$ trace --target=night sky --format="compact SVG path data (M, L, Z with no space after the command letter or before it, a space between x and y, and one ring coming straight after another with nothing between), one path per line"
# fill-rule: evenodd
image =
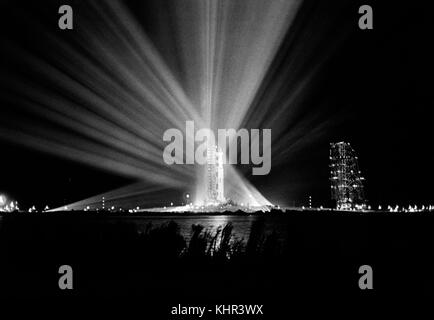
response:
M432 84L434 48L432 44L434 31L433 6L409 1L304 1L293 25L286 36L254 101L254 111L262 110L266 104L272 114L274 104L278 104L292 88L283 84L295 77L300 80L314 67L318 67L294 115L296 123L312 117L319 123L328 123L320 132L307 129L299 133L306 139L285 157L273 153L271 174L248 178L272 203L305 205L310 194L314 205L331 205L329 188L329 142L349 141L358 154L360 168L366 180L366 195L371 204L416 204L433 202L434 120L434 92ZM33 204L52 207L72 202L134 182L134 180L29 149L0 138L0 191L26 206ZM3 45L13 44L42 57L45 50L56 49L32 23L36 21L57 33L57 10L62 1L2 1L0 8L0 32ZM170 29L170 16L165 15L165 7L170 5L170 1L129 1L128 5L182 82L183 70L176 67L176 49L167 44L170 39L158 37L163 24ZM0 126L19 126L23 118L32 120L31 115L22 113L16 106L7 102L6 85L11 74L38 79L38 73L21 68L19 59L1 49L0 58ZM364 4L372 5L374 12L374 30L360 30L358 26L358 7ZM85 8L80 1L70 1L76 15L85 14ZM285 130L295 130L293 119ZM295 60L297 75L289 67ZM81 32L78 24L74 32ZM73 40L74 34L65 34ZM43 123L34 118L35 123Z

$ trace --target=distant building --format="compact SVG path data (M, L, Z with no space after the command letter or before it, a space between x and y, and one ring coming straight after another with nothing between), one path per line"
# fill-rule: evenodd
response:
M361 175L361 171L359 170L358 159L354 150L349 143L344 142L330 143L330 168L331 193L332 199L336 200L336 209L366 209L366 202L363 183L364 179Z
M223 156L223 152L215 146L207 148L206 182L207 190L207 204L219 204L225 202L224 191L224 177Z

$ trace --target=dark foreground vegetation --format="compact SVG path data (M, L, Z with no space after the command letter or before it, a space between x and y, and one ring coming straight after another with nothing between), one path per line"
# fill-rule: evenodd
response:
M297 299L376 299L394 296L431 296L434 291L434 216L380 216L306 214L286 213L289 238L282 242L276 233L264 234L264 218L252 223L250 238L242 241L234 237L230 223L214 232L193 224L189 241L182 236L176 223L169 221L159 228L151 225L139 228L132 222L121 218L108 220L101 216L78 213L70 214L11 215L2 217L0 224L0 295L5 296L30 297L138 297L160 301L184 302L194 298L204 302L241 303L248 300L252 303L283 302L290 297ZM361 291L358 286L358 267L366 264L371 265L374 272L374 292ZM61 291L58 287L58 268L62 265L71 265L74 271L74 291Z

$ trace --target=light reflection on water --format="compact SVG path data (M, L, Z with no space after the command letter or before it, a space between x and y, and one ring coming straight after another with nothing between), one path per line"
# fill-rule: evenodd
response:
M278 239L283 240L287 239L288 225L288 221L284 217L274 216L268 216L246 215L241 216L229 215L201 215L171 216L164 215L160 216L129 216L107 217L107 220L114 222L120 221L133 222L141 229L145 229L150 224L155 228L171 221L177 222L180 233L188 242L191 237L193 224L200 224L206 229L211 230L214 234L219 226L224 227L227 223L231 223L233 227L232 232L233 238L245 241L249 239L252 223L259 219L264 219L264 235L272 233L273 231L277 233ZM2 217L0 214L0 228L2 224Z
M136 224L141 227L145 227L150 223L156 227L160 226L165 223L172 221L176 222L179 226L181 235L188 241L191 236L193 224L201 224L205 229L209 229L214 233L219 226L224 227L227 223L231 223L233 227L232 233L235 238L247 241L249 237L252 223L262 217L252 215L248 216L218 215L211 215L209 216L200 215L196 216L163 216L141 217L131 217ZM281 219L270 217L263 218L265 223L264 230L264 234L269 234L274 231L278 233L279 238L286 238L286 223Z

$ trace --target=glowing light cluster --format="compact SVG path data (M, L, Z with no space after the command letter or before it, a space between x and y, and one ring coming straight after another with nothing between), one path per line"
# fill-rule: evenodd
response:
M17 201L16 201L11 200L10 202L6 196L7 195L4 195L0 194L0 212L10 212L19 211L20 209Z

